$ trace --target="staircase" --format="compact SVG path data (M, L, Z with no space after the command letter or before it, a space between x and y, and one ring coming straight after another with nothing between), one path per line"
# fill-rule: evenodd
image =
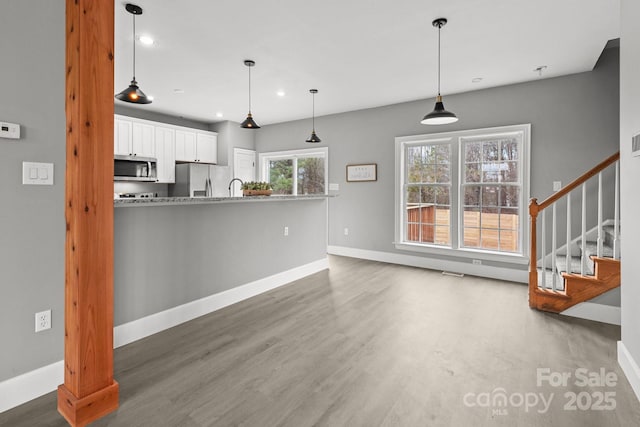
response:
M535 198L531 200L529 206L531 229L531 244L529 278L529 307L544 311L559 313L575 305L589 300L610 290L620 286L620 262L619 249L620 233L619 208L619 153L616 153L539 204ZM603 222L602 216L603 206L602 171L615 165L615 193L614 219ZM587 181L598 176L598 225L587 233L586 229L587 195L586 186ZM572 192L580 186L582 190L581 200L582 204L581 233L577 238L572 240L572 229L571 200ZM557 248L557 202L566 197L566 244L561 248ZM552 234L551 251L547 254L546 208L551 208ZM540 236L542 257L537 261L537 251L538 233ZM541 228L539 234L537 228L538 216L541 216Z

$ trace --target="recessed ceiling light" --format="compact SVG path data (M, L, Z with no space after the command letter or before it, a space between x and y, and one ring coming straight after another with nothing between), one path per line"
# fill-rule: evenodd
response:
M216 115L216 117L221 118L223 117L223 113L221 112L217 112Z
M484 79L480 77L477 77L472 79L472 83L478 83L482 81Z
M174 91L173 89L174 93L178 94L182 94L185 93L184 89L174 89Z
M287 94L282 90L280 90L277 92L277 96L282 97L283 97Z
M139 40L141 44L149 46L154 44L154 39L151 37L147 35L142 35L137 39Z

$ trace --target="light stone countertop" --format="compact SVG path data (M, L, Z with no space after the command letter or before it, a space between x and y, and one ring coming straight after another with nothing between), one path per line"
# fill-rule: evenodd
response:
M149 198L127 199L114 199L114 207L132 207L155 206L201 205L206 204L235 203L270 202L327 199L337 195L331 195L317 194L315 195L301 195L295 196L291 195L265 196L231 197L196 197L192 198L188 197L161 197Z

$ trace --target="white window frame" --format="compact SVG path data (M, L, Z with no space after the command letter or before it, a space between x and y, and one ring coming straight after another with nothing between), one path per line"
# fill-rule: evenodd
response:
M529 241L528 224L528 203L530 195L530 148L531 124L521 124L517 125L419 135L395 137L395 161L396 165L395 188L395 248L402 250L449 256L518 264L527 264L529 259L526 253ZM519 204L519 253L514 253L478 248L465 248L461 243L463 230L461 212L464 201L463 182L463 166L462 139L510 135L510 133L522 133L522 145L520 154L521 182ZM406 242L405 186L405 150L407 146L424 144L447 143L448 140L451 145L451 221L451 247L421 242Z
M300 158L319 157L324 159L324 185L325 191L323 194L327 195L328 193L329 180L328 155L328 147L317 147L319 148L280 151L259 153L258 157L259 173L260 179L265 182L269 182L269 162L273 160L280 160L293 159L293 170L295 171L293 175L293 188L292 195L297 195L297 160ZM279 196L274 194L273 196Z

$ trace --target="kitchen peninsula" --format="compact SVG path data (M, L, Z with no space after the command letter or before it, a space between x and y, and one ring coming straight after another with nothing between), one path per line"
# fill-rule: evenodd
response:
M226 198L184 198L114 199L114 303L115 345L121 345L317 272L327 269L327 205L329 196L323 195L303 196L234 197Z

